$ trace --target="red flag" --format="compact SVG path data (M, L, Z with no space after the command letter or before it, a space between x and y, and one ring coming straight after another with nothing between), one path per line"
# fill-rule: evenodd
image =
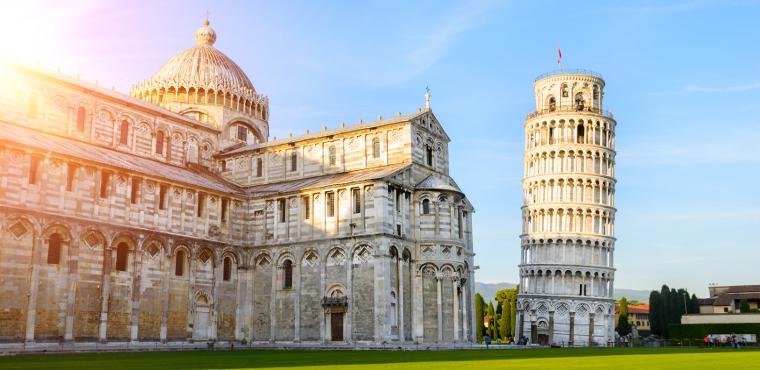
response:
M557 63L560 64L561 64L562 57L562 53L560 48L558 48L558 58Z

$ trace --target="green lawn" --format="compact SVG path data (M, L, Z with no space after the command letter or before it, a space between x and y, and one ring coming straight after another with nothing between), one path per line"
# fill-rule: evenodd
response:
M540 349L433 351L352 351L346 350L324 351L292 350L240 350L233 352L208 352L204 351L184 352L146 352L24 355L0 357L0 369L185 369L254 368L371 369L388 369L392 368L425 369L457 368L461 370L487 369L629 369L644 370L667 369L760 369L760 350L702 349L669 348L665 349Z

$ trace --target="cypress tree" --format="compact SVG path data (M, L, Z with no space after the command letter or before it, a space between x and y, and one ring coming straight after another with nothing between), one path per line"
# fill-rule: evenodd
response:
M690 302L690 306L689 313L698 314L699 312L699 303L698 299L695 294L692 294Z
M476 339L479 343L481 341L484 335L484 327L483 325L484 321L484 300L480 294L476 293L474 297L475 303L475 323Z
M666 338L668 337L668 333L667 326L671 316L670 311L671 313L672 302L670 293L671 291L667 285L663 285L660 292L661 300L661 306L660 323L659 321L661 335Z
M662 301L660 292L654 290L650 292L649 301L650 309L649 314L650 330L653 335L661 336L663 335L662 330Z
M496 318L494 306L492 301L489 301L487 309L487 314L491 316L492 320L493 321L489 323L488 331L488 335L493 339L497 339L496 334L497 334L495 326L495 320Z

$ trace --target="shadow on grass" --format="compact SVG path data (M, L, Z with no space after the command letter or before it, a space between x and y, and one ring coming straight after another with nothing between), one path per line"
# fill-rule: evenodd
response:
M549 358L622 355L731 352L731 349L710 350L695 348L667 348L661 349L629 348L607 349L577 349L537 349L408 351L347 350L240 350L233 352L214 351L147 352L91 353L65 354L40 354L0 357L0 369L29 369L33 368L66 369L167 369L250 368L357 365L408 364L416 362L459 361L480 361L537 358ZM760 351L749 349L741 351Z

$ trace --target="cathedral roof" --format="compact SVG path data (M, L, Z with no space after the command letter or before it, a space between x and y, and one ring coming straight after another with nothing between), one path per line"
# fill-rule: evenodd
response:
M391 176L412 165L408 163L399 163L386 166L325 175L258 185L246 188L247 195L258 196L267 196L287 193L342 184L352 183L384 178Z
M216 33L206 20L203 25L197 30L195 35L196 45L175 55L168 61L149 79L138 84L133 87L133 94L142 91L157 89L182 89L211 90L233 94L241 98L253 101L266 100L263 96L258 95L251 81L239 66L229 57L213 46L217 38Z
M96 163L128 171L136 172L143 175L195 186L219 192L241 195L240 189L215 176L164 163L76 140L45 133L32 129L3 122L0 122L0 143L5 142L34 148L59 155Z

